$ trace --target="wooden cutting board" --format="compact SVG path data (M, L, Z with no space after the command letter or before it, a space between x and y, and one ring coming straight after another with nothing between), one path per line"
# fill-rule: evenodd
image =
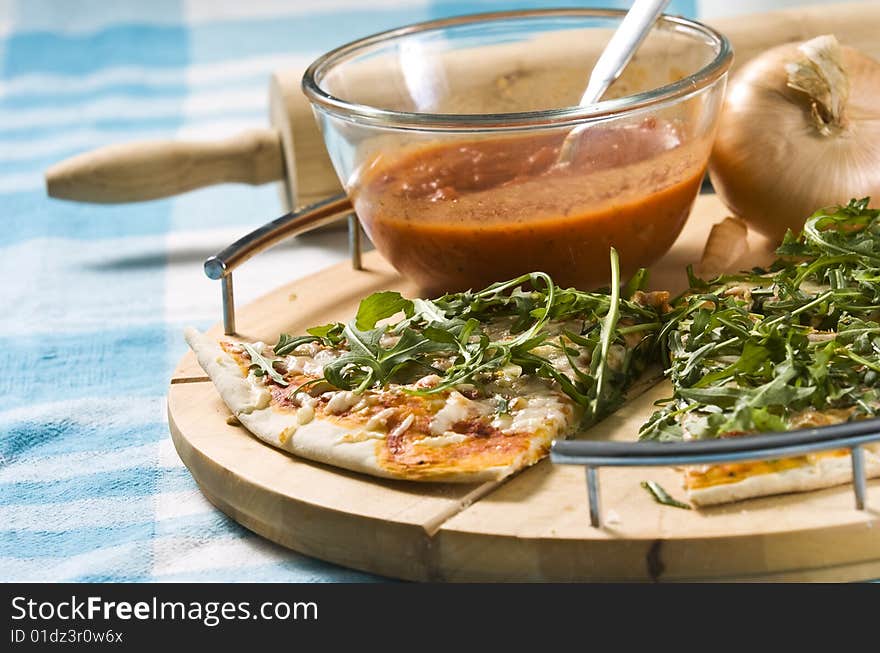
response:
M584 473L579 467L555 466L546 460L504 482L470 485L423 484L376 479L295 458L262 443L241 427L226 424L229 413L192 355L187 353L173 375L168 396L169 424L177 451L208 499L235 520L264 537L307 555L355 568L402 579L468 581L674 580L847 580L880 578L880 481L869 482L866 511L856 511L850 486L802 494L766 498L700 510L685 510L659 505L639 486L641 480L653 479L681 498L681 474L672 468L602 469L600 475L605 524L600 529L590 527ZM297 333L312 325L351 318L361 297L381 289L414 290L376 253L369 253L362 272L343 263L281 287L238 311L237 320L241 337L274 342L281 331ZM652 268L652 287L679 290L685 286L684 265L698 260L710 227L727 214L715 196L701 196L681 237L667 256ZM671 392L663 383L652 388L587 433L585 437L633 440L640 424L654 410L653 402ZM750 241L754 263L767 259L770 245L758 236Z

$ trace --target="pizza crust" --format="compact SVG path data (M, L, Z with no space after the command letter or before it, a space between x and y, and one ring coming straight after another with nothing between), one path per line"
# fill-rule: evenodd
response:
M195 354L201 366L214 384L222 400L247 430L267 444L306 459L374 476L396 479L469 483L500 480L524 466L516 463L469 472L448 470L433 474L428 470L418 469L412 474L385 469L379 462L378 451L383 444L381 435L361 430L355 431L317 415L301 425L299 413L303 408L278 410L270 404L271 395L253 375L245 375L237 361L225 351L215 340L192 328L187 328L184 333L185 339Z
M690 500L697 506L706 506L739 501L750 498L780 494L809 491L849 483L852 479L852 470L851 457L847 455L817 459L815 463L778 472L760 474L748 477L740 481L687 490ZM868 478L880 477L880 447L865 447L864 452L866 474Z

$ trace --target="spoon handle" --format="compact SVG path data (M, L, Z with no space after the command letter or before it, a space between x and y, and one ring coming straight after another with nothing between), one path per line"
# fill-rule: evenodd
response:
M579 102L579 106L587 106L599 101L607 89L620 75L670 0L635 0L632 7L627 13L600 56L591 74L587 88Z

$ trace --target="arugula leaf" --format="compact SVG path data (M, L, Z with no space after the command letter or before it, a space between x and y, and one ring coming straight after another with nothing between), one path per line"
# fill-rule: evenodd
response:
M329 383L337 388L362 392L375 384L382 375L381 367L375 359L369 356L360 355L353 353L348 353L338 358L330 364L324 367L324 379Z
M620 316L619 303L620 284L619 279L619 261L617 251L612 247L610 251L612 277L611 282L611 293L609 309L602 324L599 351L598 363L596 371L596 391L591 405L593 415L597 417L604 408L602 404L606 388L608 373L608 354L615 335L615 330Z
M282 333L279 338L278 343L274 346L273 350L276 356L280 356L288 354L293 351L301 345L321 340L316 336L305 336L293 337L288 334Z
M282 375L275 370L271 362L262 356L255 347L247 343L241 343L241 345L248 355L252 363L251 367L255 372L259 376L267 375L277 384L285 387L289 385Z
M411 329L406 329L396 343L388 349L380 348L376 354L377 359L385 370L414 358L421 354L450 351L446 343L439 343L426 337Z
M364 332L373 329L380 320L388 318L402 311L409 315L413 309L413 302L402 297L399 292L387 291L372 294L361 301L358 310L355 321L356 328Z
M693 387L697 388L704 388L739 374L746 374L754 372L770 358L770 353L767 348L752 340L747 340L743 343L741 353L735 362L724 368L710 373L702 377ZM688 365L693 361L693 356Z
M450 322L446 317L445 312L432 301L418 298L412 299L413 311L413 318L422 319L426 324L437 323L442 325L446 325Z
M338 388L360 392L370 387L384 383L401 374L405 368L415 366L424 371L437 372L423 354L442 352L449 352L450 348L447 343L438 342L412 329L404 329L401 335L392 337L393 343L388 348L382 346L382 340L387 331L382 328L360 330L354 321L344 327L343 332L349 347L349 352L341 356L324 367L324 374L327 381Z
M626 284L623 290L623 296L627 298L631 298L635 295L636 291L645 290L649 280L649 271L645 268L640 268L629 280Z
M309 334L318 338L326 345L333 346L340 344L343 340L344 323L331 323L325 325L313 327L306 330Z
M743 392L740 388L728 386L712 387L705 388L696 386L688 388L682 388L677 392L677 396L699 403L712 405L724 408L730 408L736 405L742 396Z
M459 341L455 334L451 331L433 326L426 326L422 332L426 338L438 343L454 345L458 345Z
M799 373L790 362L784 362L776 365L775 377L772 381L743 394L742 401L745 405L755 408L764 408L770 406L791 406L802 400L807 398L815 392L816 387L797 387L790 384Z
M380 342L384 333L384 329L374 329L362 330L357 327L356 322L351 322L344 327L343 334L351 352L361 356L374 357L380 348Z
M691 506L675 499L661 486L657 483L653 481L642 481L640 485L644 489L649 492L657 503L668 506L684 509L691 510Z

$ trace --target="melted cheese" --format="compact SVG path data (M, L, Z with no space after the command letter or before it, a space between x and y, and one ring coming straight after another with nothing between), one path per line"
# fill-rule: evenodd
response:
M389 433L389 437L396 437L401 435L407 431L412 425L415 420L415 416L412 414L410 414L399 424Z
M381 432L387 431L387 423L390 418L396 414L397 410L396 408L391 407L381 410L370 418L363 428L368 431L374 431L381 430Z
M342 435L337 441L337 443L348 443L363 442L372 439L380 440L385 438L385 434L372 431L361 430L361 431L352 432Z
M306 404L302 406L297 410L296 415L297 420L300 425L306 424L310 422L314 419L315 415L315 411L313 405Z
M545 390L545 392L519 397L514 403L514 408L511 412L509 426L503 429L504 433L527 432L534 432L540 429L549 427L557 429L565 428L572 414L572 410L568 401L561 398L558 394Z
M346 412L360 401L360 397L351 391L337 391L335 392L325 393L324 397L329 397L326 405L326 409L329 413L337 415Z
M251 371L246 378L249 396L245 406L238 413L249 413L255 410L259 410L268 406L271 400L271 394L266 385L265 380L257 376Z
M317 402L317 400L306 392L298 392L294 397L293 401L296 405L303 406L308 406L314 408Z
M310 351L309 355L290 355L285 358L286 366L288 371L318 378L322 377L324 367L338 358L340 353L330 349L320 349L314 346ZM297 351L302 351L302 348L298 348Z
M429 427L431 433L436 436L441 436L452 430L454 425L472 418L490 414L491 410L486 401L477 401L469 400L457 391L452 391L448 397L444 405L431 420Z
M430 436L417 440L418 445L433 447L441 447L462 442L470 438L467 435L453 432L447 432L446 434L439 436Z

